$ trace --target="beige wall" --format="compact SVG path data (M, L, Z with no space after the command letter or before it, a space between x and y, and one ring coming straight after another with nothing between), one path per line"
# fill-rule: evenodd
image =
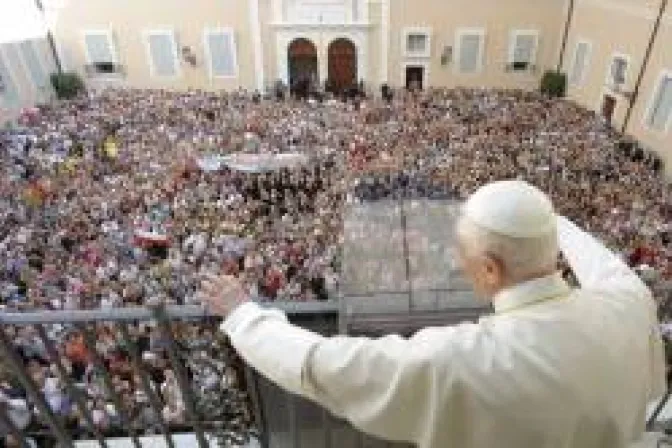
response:
M126 75L118 84L137 87L181 89L187 88L218 89L253 88L255 77L251 35L249 31L249 7L247 1L237 0L114 0L70 1L60 13L54 31L63 52L63 57L68 68L82 72L87 63L82 33L87 29L100 30L108 29L112 31L121 65L125 67ZM143 31L153 29L175 29L178 47L190 46L197 57L197 67L192 67L180 60L179 75L172 79L151 76ZM236 78L210 79L204 49L204 28L234 28L239 73Z
M391 82L396 85L403 85L402 67L404 62L427 62L429 66L429 85L454 86L491 86L515 88L536 88L544 69L554 67L557 62L560 32L566 6L564 0L508 0L504 3L490 0L396 0L391 0L391 33L389 66ZM534 73L510 73L505 71L509 53L510 33L513 29L538 30L540 39L537 60L538 70ZM456 69L457 50L456 33L459 28L481 28L485 29L484 64L482 71L477 74L459 74ZM432 29L431 39L432 53L428 60L404 57L402 45L404 27L427 27ZM445 46L453 46L453 61L445 67L440 64L440 56Z
M19 41L0 44L0 56L8 73L5 73L12 79L7 81L8 91L10 81L14 87L15 93L11 94L7 91L4 95L0 92L0 126L15 117L21 108L48 101L53 96L48 76L53 70L53 60L50 56L49 49L46 39L31 39L26 41ZM30 69L25 52L24 45L31 45L34 50L41 76L38 79Z
M579 86L569 86L569 97L588 108L600 112L605 93L614 96L617 100L612 123L618 130L622 127L630 101L624 96L614 92L607 82L608 73L612 58L615 53L626 54L630 60L623 92L632 92L641 69L646 49L660 4L659 0L577 0L563 68L569 73L572 69L576 46L579 41L587 41L591 43L592 49L583 81ZM634 136L646 145L660 153L666 164L668 171L672 170L672 134L668 132L654 132L647 129L643 123L652 97L657 87L661 73L665 70L672 71L672 6L664 19L636 100L626 132Z

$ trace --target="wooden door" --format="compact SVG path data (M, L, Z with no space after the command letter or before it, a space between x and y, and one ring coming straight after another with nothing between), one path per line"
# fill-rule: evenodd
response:
M606 121L611 124L613 117L614 112L616 105L616 98L610 95L605 95L603 101L602 110L602 114Z
M356 86L357 82L357 61L356 48L352 41L345 39L336 39L329 45L328 52L328 81L329 89L334 92L341 92L345 90Z
M291 42L288 49L288 60L290 89L295 93L300 92L303 94L307 94L315 80L318 79L318 64L317 51L315 46L309 39L299 38Z

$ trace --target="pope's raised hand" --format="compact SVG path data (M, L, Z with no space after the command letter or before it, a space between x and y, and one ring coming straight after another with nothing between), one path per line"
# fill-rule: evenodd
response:
M229 315L235 308L249 299L240 281L235 277L228 275L223 275L207 274L204 279L201 286L201 299L203 304L210 313L218 316L225 317Z

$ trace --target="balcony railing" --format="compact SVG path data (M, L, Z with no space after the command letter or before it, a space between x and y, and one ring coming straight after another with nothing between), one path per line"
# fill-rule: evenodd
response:
M157 426L169 448L176 447L171 434L175 429L162 417L164 404L152 382L136 338L131 336L133 325L151 322L161 338L161 347L175 376L184 407L184 420L179 426L181 431L193 432L200 448L212 446L205 432L216 433L226 422L211 420L202 410L197 409L197 401L185 360L185 341L179 340L173 331L180 321L215 328L217 321L198 306L163 306L157 303L144 308L119 308L107 310L51 311L24 313L0 313L0 354L3 360L0 365L25 392L25 396L43 426L37 435L16 426L10 414L8 403L0 406L0 427L23 447L29 447L28 437L42 437L39 446L73 447L75 439L72 429L61 415L53 409L43 389L31 375L30 367L22 357L12 339L12 331L32 327L44 349L44 355L55 371L56 376L63 386L63 392L86 424L86 433L96 440L101 447L108 447L107 434L96 425L86 396L67 368L62 348L50 335L50 330L57 326L81 336L91 365L102 379L105 401L111 403L124 434L115 434L129 437L136 448L141 448L140 428L136 427L118 392L103 355L98 351L96 325L104 325L115 329L119 338L117 343L125 348L134 375L139 378L138 390L148 399L148 404L157 420ZM283 309L291 316L300 320L302 316L337 315L337 305L333 302L301 303L273 303ZM261 396L254 392L259 380L251 369L245 368L242 382L247 384L252 396L249 403L257 428L261 429ZM332 327L338 327L334 317Z
M177 447L174 436L177 431L192 433L200 448L213 447L213 437L227 422L211 418L200 406L199 397L191 383L185 359L185 341L172 331L182 323L215 328L218 321L197 306L163 306L153 304L145 308L123 308L87 311L49 311L26 313L0 313L0 368L10 372L23 389L30 404L36 410L43 427L38 435L15 426L6 403L0 403L0 429L14 438L20 446L29 448L28 437L42 437L37 446L44 448L52 446L73 447L76 438L60 414L53 410L42 389L31 375L30 368L16 349L11 337L11 330L33 327L56 374L64 386L64 391L77 409L86 425L87 434L102 447L111 447L106 433L97 427L85 397L63 363L62 347L56 345L49 332L55 325L80 333L90 356L89 361L101 376L106 400L114 406L123 434L114 434L130 438L135 448L142 448L141 429L136 426L116 388L103 356L97 349L95 327L102 324L114 327L127 352L133 372L139 379L138 388L147 397L149 406L158 419L157 428L167 447ZM243 367L241 389L249 395L249 410L262 448L384 448L406 446L374 439L364 434L312 403L287 393L248 367ZM363 313L365 320L353 320L347 302L342 299L338 301L318 302L273 302L272 306L283 309L294 322L325 334L333 334L339 332L339 316L341 331L371 333L403 330L409 321L399 320L401 314L388 311L390 299L377 313ZM150 378L136 339L131 335L134 324L152 322L162 338L161 350L165 350L170 367L174 371L185 408L185 420L177 429L162 417L162 402ZM473 319L483 311L457 300L451 310L408 315L417 324L450 324L458 320ZM651 417L648 427L653 429L655 417ZM218 356L229 362L229 357L222 353ZM374 299L366 302L381 302Z

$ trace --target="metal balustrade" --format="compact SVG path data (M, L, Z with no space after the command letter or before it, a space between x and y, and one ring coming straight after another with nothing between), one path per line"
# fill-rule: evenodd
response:
M0 313L0 353L2 366L9 371L25 391L29 401L35 408L48 431L48 438L52 438L56 447L74 447L74 439L63 418L52 410L43 392L32 378L27 366L15 348L7 333L8 328L30 326L34 327L50 362L56 367L56 374L64 387L64 391L87 425L87 429L101 447L108 448L105 436L96 426L90 409L82 392L64 365L53 340L48 335L50 326L61 325L81 333L92 364L101 375L105 391L105 398L113 404L123 429L136 448L141 448L140 435L132 423L106 367L102 355L96 350L96 335L91 326L101 322L113 324L121 338L120 342L127 350L134 374L139 375L141 391L147 396L151 408L158 420L158 425L168 447L175 448L170 426L163 418L161 401L143 364L140 351L130 334L129 325L144 322L153 321L160 332L171 368L175 374L185 407L186 427L194 433L200 448L212 446L206 439L206 424L212 429L218 423L206 421L196 408L194 393L190 386L186 368L178 352L178 342L173 335L172 326L175 322L192 321L196 323L216 322L203 308L196 306L163 306L158 303L150 303L148 307L120 308L105 310L47 311L23 313ZM337 328L337 305L332 301L308 303L272 303L285 311L291 318L327 333ZM30 434L23 433L10 418L8 406L5 402L0 408L0 425L23 447L28 447L27 438ZM256 390L254 384L261 381L254 372L247 368L246 377L251 390ZM259 410L264 406L264 396L255 393L252 398L253 408ZM318 317L332 315L331 323ZM268 434L262 434L262 440L271 440ZM254 411L257 422L261 422L259 413ZM276 388L275 394L285 394ZM258 427L263 433L267 428Z
M171 367L176 374L180 391L185 402L187 427L195 435L199 448L211 447L206 427L213 428L212 422L206 421L196 408L194 393L189 384L185 367L178 354L178 342L172 334L171 325L178 321L204 322L213 320L202 308L194 306L162 306L157 303L144 308L120 308L107 310L47 311L24 313L0 313L0 354L3 366L11 372L25 390L30 403L34 405L48 431L47 438L53 440L53 446L74 447L75 440L62 417L53 412L43 392L33 379L7 334L7 329L11 327L34 326L50 360L56 367L56 373L64 386L64 390L77 408L99 446L106 448L110 446L104 434L96 428L92 414L81 391L63 364L53 340L48 335L49 325L62 325L81 332L92 363L101 374L107 399L113 403L125 432L136 448L142 447L139 433L132 423L100 354L96 349L96 336L91 325L102 322L113 324L121 336L121 342L127 349L134 374L139 374L141 387L158 419L162 436L168 447L175 448L170 426L162 417L162 404L143 364L139 350L129 331L129 325L153 320L166 338L165 345ZM270 448L331 447L346 448L402 446L376 440L361 433L343 421L335 418L316 405L284 391L249 368L245 370L247 392L251 395L252 409L260 434L261 446ZM327 302L275 303L271 305L283 309L293 321L327 335L338 331L338 304L332 301ZM7 403L0 406L0 424L22 447L29 448L26 437L33 436L17 428L10 417Z
M165 347L186 406L186 429L194 434L199 447L212 446L206 434L217 426L208 420L196 409L194 393L189 386L185 367L180 361L178 350L179 343L169 330L177 322L216 323L200 306L167 306L153 305L146 308L122 308L107 310L79 311L47 311L28 313L0 313L0 352L2 366L12 372L39 413L48 430L48 436L60 447L74 447L74 440L64 421L52 411L43 393L32 379L25 364L13 347L7 333L9 327L34 326L49 358L56 367L56 373L64 385L68 395L83 417L93 437L101 447L109 447L106 437L93 425L93 418L80 391L59 359L57 348L47 334L50 325L64 325L83 333L85 344L91 355L91 362L101 374L107 398L113 403L126 434L137 448L142 446L137 428L132 425L101 356L96 350L96 343L92 325L99 322L114 323L128 351L133 370L140 378L140 385L159 421L161 435L168 447L175 447L170 427L161 417L161 403L151 384L138 349L129 332L129 325L152 320L168 336ZM359 448L405 447L406 445L377 440L360 432L313 403L287 393L251 369L246 367L244 378L251 401L251 409L260 432L260 443L263 448ZM349 321L348 332L375 335L380 332L399 331L399 313L364 313L369 317L359 329L357 323L342 315L344 300L340 301L318 302L267 303L266 305L283 309L293 322L327 335L339 333L339 321ZM468 301L455 300L452 314L431 312L415 314L415 324L450 324L459 320L476 318L484 310L471 307ZM7 404L0 403L0 425L24 447L29 447L25 440L26 434L16 427L9 416ZM451 291L431 291L432 294L445 295ZM385 309L384 301L380 301L381 311Z
M60 359L58 351L48 334L50 325L61 325L79 332L90 355L90 361L101 375L106 399L113 404L126 436L130 438L135 448L141 448L140 433L133 425L106 367L102 356L96 349L96 335L91 327L97 323L111 323L118 332L121 344L126 347L133 370L140 378L139 385L158 420L158 427L167 447L176 448L169 424L162 418L162 404L143 363L139 349L129 330L129 325L153 320L163 338L171 369L175 372L185 406L187 431L193 431L199 447L203 448L211 446L207 433L217 426L217 422L207 421L196 407L196 401L188 379L186 368L178 353L179 342L173 334L172 327L176 322L210 323L214 325L216 321L203 308L196 306L164 306L154 303L146 307L120 308L105 310L47 311L24 313L0 313L0 353L2 364L12 372L37 410L57 447L75 447L73 437L62 418L51 410L44 394L33 380L26 366L7 335L8 328L15 327L34 326L50 360L56 367L56 374L64 386L64 390L82 416L91 435L101 447L109 447L104 434L96 428L91 412L82 394ZM244 379L262 448L349 448L406 447L407 445L385 442L363 434L313 403L285 392L250 368L245 367ZM343 302L343 301L312 302L269 302L261 305L277 307L285 311L294 323L326 335L338 334ZM368 322L359 334L370 334L376 328L383 332L400 330L399 326L391 325L399 319L399 314L386 315L384 302L380 302L381 313L368 315L374 320ZM6 406L0 406L0 425L26 448L25 435L12 422ZM455 317L473 319L481 310L461 306L454 307ZM424 313L432 319L424 323L449 323L453 320L443 314L432 317L432 313ZM356 326L349 326L348 332L358 333ZM432 295L451 293L435 290ZM375 320L381 325L370 325Z

